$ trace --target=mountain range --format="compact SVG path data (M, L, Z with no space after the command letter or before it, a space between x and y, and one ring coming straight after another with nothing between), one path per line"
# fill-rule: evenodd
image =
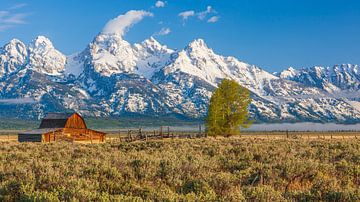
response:
M144 115L154 117L173 115L188 119L201 119L205 117L211 95L223 78L230 78L249 89L253 100L250 109L251 116L257 122L301 122L299 121L354 123L360 121L360 71L357 65L344 64L331 67L316 67L298 69L290 68L278 73L270 73L254 65L245 63L233 57L225 57L216 53L201 39L195 40L181 50L173 50L161 44L152 37L140 43L131 44L115 33L100 33L83 51L67 56L56 49L48 38L40 36L27 45L15 38L0 48L0 118L39 119L47 112L73 110L89 117L103 117L140 116Z

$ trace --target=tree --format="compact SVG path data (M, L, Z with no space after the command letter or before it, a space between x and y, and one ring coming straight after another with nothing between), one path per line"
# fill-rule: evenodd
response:
M211 98L206 121L206 128L208 135L214 136L219 135L228 137L232 135L236 135L240 134L240 127L245 128L249 127L251 124L249 117L248 108L251 102L250 91L240 85L234 80L224 79L216 90Z

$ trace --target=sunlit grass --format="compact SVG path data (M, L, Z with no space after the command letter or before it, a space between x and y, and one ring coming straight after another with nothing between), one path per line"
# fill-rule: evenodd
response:
M337 139L284 139L216 138L207 139L161 140L144 142L93 144L53 143L49 144L33 143L20 144L15 142L0 143L0 201L27 200L69 201L74 199L85 201L118 200L122 201L145 200L170 201L239 201L244 200L267 201L296 201L300 200L309 201L360 201L360 141L356 139L341 140Z

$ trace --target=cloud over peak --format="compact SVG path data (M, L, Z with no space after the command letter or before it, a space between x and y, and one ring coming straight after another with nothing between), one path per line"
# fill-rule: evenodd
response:
M159 8L164 7L165 7L165 2L161 1L157 1L155 4L155 7Z
M107 22L102 31L103 34L116 34L122 37L133 25L139 22L145 17L152 17L153 15L152 13L142 10L131 10L126 13L115 18Z
M184 22L190 18L191 17L196 16L199 20L203 21L207 20L207 22L212 23L214 23L218 21L219 20L219 16L213 16L209 18L207 17L212 14L216 14L217 12L211 7L213 6L207 6L206 10L200 12L196 12L193 10L185 11L178 14L178 16L180 16Z
M207 20L208 23L214 23L218 21L220 17L218 16L214 16Z
M191 10L187 11L186 11L179 13L179 15L183 20L187 20L190 16L191 17L195 15L195 11Z
M207 6L207 9L204 11L200 12L197 14L199 19L202 20L204 20L207 16L208 14L215 13L215 12L211 6Z
M158 32L154 35L162 36L167 35L171 33L171 29L169 28L164 28L166 27L163 28Z

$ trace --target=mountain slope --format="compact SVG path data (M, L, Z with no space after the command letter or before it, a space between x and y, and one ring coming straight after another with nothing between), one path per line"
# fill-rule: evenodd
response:
M194 40L182 50L175 51L161 44L152 37L138 44L131 44L124 40L121 35L100 33L83 51L66 57L54 47L50 40L42 36L36 38L28 47L19 40L13 40L0 49L0 108L2 112L0 116L8 116L20 118L40 117L48 111L76 110L86 116L107 117L113 117L127 115L140 115L157 116L174 115L190 118L202 118L206 115L208 103L213 92L222 79L227 78L233 79L250 90L253 101L250 107L250 111L254 119L259 122L300 121L333 122L356 122L360 121L359 96L355 93L359 91L360 78L357 65L336 66L332 68L326 68L316 67L307 69L297 70L290 68L274 75L256 66L242 62L233 57L226 57L216 54L202 39Z

